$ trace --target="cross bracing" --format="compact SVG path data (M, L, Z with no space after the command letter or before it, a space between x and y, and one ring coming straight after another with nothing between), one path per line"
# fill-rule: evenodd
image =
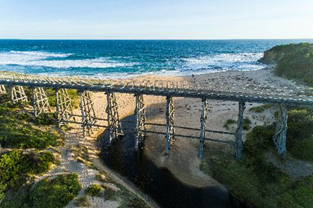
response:
M69 96L67 90L67 89L62 88L60 89L55 89L55 98L56 96L55 102L57 117L59 125L62 125L72 120L74 115L73 112L72 101Z
M43 87L38 87L33 89L32 102L33 104L34 114L36 117L42 113L50 112L50 107L47 95L46 94Z
M23 102L28 102L28 99L23 87L24 86L11 86L10 89L11 99L11 103L16 104L14 103Z
M83 134L85 137L87 133L89 135L91 135L93 133L92 128L96 123L94 106L93 102L91 98L91 93L88 91L81 91L83 92L79 92L79 93L81 97L80 105L81 115Z

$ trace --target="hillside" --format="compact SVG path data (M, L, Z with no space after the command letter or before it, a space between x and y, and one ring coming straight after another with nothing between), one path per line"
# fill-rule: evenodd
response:
M307 43L301 43L299 44L292 44L286 45L276 46L271 49L264 52L264 57L259 60L259 62L270 65L275 64L274 73L278 76L280 76L288 79L292 79L306 84L313 87L313 44Z

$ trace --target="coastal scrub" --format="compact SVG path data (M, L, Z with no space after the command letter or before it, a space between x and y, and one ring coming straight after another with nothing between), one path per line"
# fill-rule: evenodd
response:
M276 46L269 50L264 52L264 57L258 61L265 64L275 64L274 73L278 76L280 76L288 79L292 79L297 81L302 82L310 86L313 86L313 44L307 43L302 43L298 44L292 44L286 45Z
M313 203L313 176L300 177L296 178L288 173L280 169L272 160L268 160L268 155L273 155L277 155L275 147L273 143L272 138L275 132L275 125L269 125L267 126L257 126L248 134L244 145L243 154L241 160L236 160L232 154L219 154L215 157L205 156L200 167L203 171L212 174L212 176L226 186L235 196L248 205L255 207L269 208L284 207L290 208L297 207L311 207ZM313 118L312 120L313 112L311 109L290 109L289 112L287 142L288 157L299 159L312 162L313 142L313 127ZM283 161L277 156L277 162L284 163L288 161Z

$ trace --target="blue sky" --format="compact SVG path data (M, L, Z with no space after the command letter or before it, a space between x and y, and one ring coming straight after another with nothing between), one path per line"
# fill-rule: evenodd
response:
M254 39L289 38L313 38L313 0L220 0L216 1L210 0L0 0L0 38L51 39L241 39L250 38Z

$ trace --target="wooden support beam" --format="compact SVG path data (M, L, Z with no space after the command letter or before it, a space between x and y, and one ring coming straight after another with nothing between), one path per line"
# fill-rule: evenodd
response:
M0 95L6 94L7 93L6 89L4 85L0 85Z
M35 117L39 116L42 113L46 113L51 111L49 103L48 98L42 86L37 88L33 88L32 91L33 89L32 95L32 99L33 109Z
M273 135L273 140L278 152L278 154L284 156L282 157L286 157L286 145L287 127L287 122L288 118L287 111L287 107L284 105L280 105L279 108L278 115L276 123L276 129L274 137Z
M240 100L239 104L238 123L237 121L238 127L235 135L236 137L236 158L239 159L241 158L241 156L243 148L243 130L244 118L245 102L241 101Z
M59 126L60 126L71 120L73 118L73 111L72 102L68 94L67 89L62 88L60 89L55 89L55 103L57 115L58 122Z
M83 93L85 93L81 91L80 93L79 91L80 98L81 96L80 105L79 104L80 108L82 119L81 117L82 121L81 119L82 125L81 123L82 127L83 137L87 136L86 135L85 124L85 113L84 109L85 103L85 99L82 97L84 97Z
M169 96L167 96L166 99L167 100L166 105L166 146L165 153L168 154L169 154L170 146L175 137L173 136L175 135L174 128L174 105L173 98Z
M110 145L120 137L124 135L122 129L121 123L119 117L118 106L116 100L115 94L110 92L107 92L107 108L106 110L107 114L107 118L110 136L109 137L109 141Z
M198 154L200 160L201 158L202 160L203 156L204 142L205 138L205 134L206 130L205 130L208 114L208 100L203 99L202 102L202 109L200 121L201 123L200 135L200 139L199 156Z
M143 95L141 94L136 94L135 97L136 97L136 101L135 112L136 120L135 141L135 151L137 151L139 147L143 148L145 136L146 136L146 115L144 102Z
M17 103L21 101L22 102L28 102L28 99L26 95L23 87L21 86L12 86L10 90L11 91L10 95L11 93L11 103L13 104Z
M88 91L80 91L79 93L81 98L80 107L82 119L82 124L83 136L85 137L87 134L90 135L93 133L92 128L96 121L94 118L96 117L95 114L94 106L91 97L91 93Z

